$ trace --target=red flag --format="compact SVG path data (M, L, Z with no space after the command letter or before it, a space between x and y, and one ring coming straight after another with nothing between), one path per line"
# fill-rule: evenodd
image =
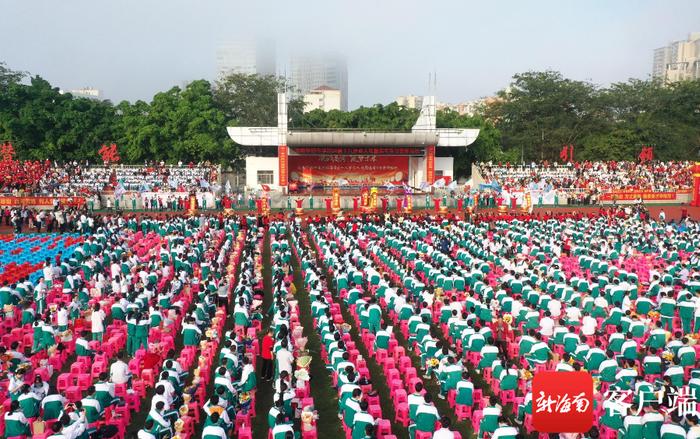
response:
M568 154L568 149L567 145L564 145L560 153L560 159L564 162L568 161L567 160Z
M653 147L645 147L647 146L643 147L639 155L639 160L643 162L645 161L649 161L653 160Z
M570 144L569 147L569 161L574 161L574 148L573 144Z
M262 189L265 191L270 191L270 186L266 184L261 184Z
M105 163L110 163L108 162L117 163L120 159L118 153L116 144L111 144L110 146L102 145L98 152Z
M0 156L2 159L2 161L12 161L13 157L15 153L14 149L11 143L4 143L0 148Z

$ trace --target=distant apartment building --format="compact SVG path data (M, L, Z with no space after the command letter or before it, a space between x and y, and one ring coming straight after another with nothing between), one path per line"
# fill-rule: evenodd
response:
M102 97L102 90L89 87L84 87L86 88L82 88L67 90L59 90L59 94L64 94L69 93L75 97L79 97L100 100Z
M498 98L494 97L486 97L484 98L477 99L454 104L439 102L436 104L437 110L446 110L448 109L456 112L462 115L472 116L480 112L482 108L492 103L496 102Z
M291 57L290 62L290 83L302 97L312 91L324 86L339 91L340 95L340 110L347 111L348 107L348 78L347 65L345 60L342 56L334 55L296 55Z
M652 76L663 80L666 82L674 82L684 80L700 79L700 32L695 32L690 34L687 40L673 42L666 46L654 50L652 72Z
M412 109L421 109L423 102L423 96L408 95L404 96L399 96L396 98L396 102L398 105L406 107Z
M269 75L276 75L276 52L274 43L270 41L238 40L220 44L217 50L217 69L218 77L233 73Z
M337 110L341 110L342 104L342 96L340 90L329 87L324 85L308 92L303 96L304 104L304 112L309 112L318 109L325 111Z

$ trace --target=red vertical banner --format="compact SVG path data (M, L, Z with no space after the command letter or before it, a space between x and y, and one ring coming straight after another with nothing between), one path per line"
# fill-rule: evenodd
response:
M279 172L279 185L283 187L288 185L288 147L285 145L279 145L278 148Z
M433 185L435 178L435 145L430 145L426 147L426 182Z
M693 187L693 197L691 205L694 206L700 206L700 162L695 162L692 167Z
M332 205L333 209L340 209L341 200L340 196L339 187L335 186L332 191Z
M568 156L568 149L567 145L563 145L562 149L559 156L560 158L564 163L567 162Z

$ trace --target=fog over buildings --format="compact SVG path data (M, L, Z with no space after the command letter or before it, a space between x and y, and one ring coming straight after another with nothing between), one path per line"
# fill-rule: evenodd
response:
M654 50L700 30L700 1L684 0L672 2L641 0L566 2L547 0L532 2L505 0L500 2L388 0L261 2L217 0L202 2L191 0L122 0L115 2L28 0L0 0L3 16L3 37L0 41L0 59L11 68L40 75L61 89L72 90L90 86L101 90L103 97L114 100L150 99L154 93L199 78L214 80L217 75L217 50L223 42L245 39L275 41L276 72L291 77L293 53L315 54L339 53L347 63L348 108L394 101L397 96L428 94L428 75L436 72L438 100L445 102L466 102L489 96L508 84L513 74L530 70L556 69L568 77L602 84L651 76Z

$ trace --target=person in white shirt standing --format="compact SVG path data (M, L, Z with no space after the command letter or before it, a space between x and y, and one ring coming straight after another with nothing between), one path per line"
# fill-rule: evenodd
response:
M282 340L281 345L282 347L277 351L275 355L277 364L277 372L280 373L283 371L287 371L291 376L292 372L292 368L294 361L294 357L292 352L287 349L287 340Z
M52 288L53 282L53 277L54 271L51 263L50 258L46 258L45 267L44 265L43 272L43 276L47 286Z
M68 329L68 324L69 314L65 304L61 303L57 312L57 318L58 329L61 333Z
M131 373L128 368L128 364L124 360L124 352L119 352L117 356L117 360L110 367L110 381L115 384L124 384L128 383L131 378Z
M95 303L93 311L91 317L91 325L92 339L102 341L103 336L104 332L104 322L106 315L104 311L100 307L100 303Z

